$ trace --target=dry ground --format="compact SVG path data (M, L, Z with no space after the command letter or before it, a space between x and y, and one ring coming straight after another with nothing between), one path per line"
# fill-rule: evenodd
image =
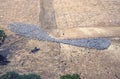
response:
M6 33L8 36L5 42L5 44L0 48L2 49L6 49L9 51L3 53L10 53L7 58L12 62L5 66L0 66L0 74L4 74L8 71L14 71L18 72L22 74L27 73L36 73L40 75L41 75L42 79L59 79L60 75L67 74L77 73L80 74L82 79L120 79L120 44L120 9L120 1L118 0L0 0L0 29L4 29ZM72 46L63 44L55 43L44 41L40 41L22 37L16 35L8 30L7 26L9 23L13 23L14 22L22 22L37 25L45 29L50 35L54 37L63 39L70 38L75 38L100 37L108 37L111 39L112 43L110 47L108 49L102 50L89 49L85 48ZM31 54L29 53L31 49L32 49L36 46L40 48L39 52L35 54Z

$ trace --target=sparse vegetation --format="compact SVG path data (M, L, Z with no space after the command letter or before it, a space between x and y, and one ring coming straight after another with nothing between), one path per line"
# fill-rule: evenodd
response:
M4 43L6 36L5 32L2 30L0 30L0 46ZM8 59L7 58L1 55L0 56L0 65L6 65L10 62L6 60Z
M3 44L5 40L6 36L5 32L2 30L0 30L0 47L2 43Z
M12 72L8 72L4 75L1 76L0 79L41 79L39 75L33 74L26 75L24 74L25 75L20 75L17 73L13 71Z
M64 75L59 78L62 79L81 79L79 75L77 74L72 74L74 75L66 74L68 75Z

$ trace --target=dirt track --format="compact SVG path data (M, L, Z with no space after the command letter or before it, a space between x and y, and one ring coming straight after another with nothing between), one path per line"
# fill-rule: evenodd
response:
M6 66L0 66L0 74L3 74L8 71L13 71L13 70L23 74L24 73L36 73L42 76L43 79L59 79L60 75L66 74L69 73L76 73L81 74L81 78L84 79L119 79L120 77L120 52L119 54L120 48L120 40L119 36L120 32L120 1L118 0L0 0L0 28L5 30L8 36L7 40L2 48L6 47L6 48L10 47L10 50L11 54L7 56L11 62L11 63ZM27 38L20 37L11 32L7 29L7 25L13 22L22 22L37 25L43 28L52 36L58 38L62 38L91 37L108 37L112 40L112 44L111 45L108 49L100 51L93 49L89 49L72 46L63 44L53 43L51 42L34 40ZM30 50L34 48L35 46L39 47L41 49L38 53L34 54L29 54Z

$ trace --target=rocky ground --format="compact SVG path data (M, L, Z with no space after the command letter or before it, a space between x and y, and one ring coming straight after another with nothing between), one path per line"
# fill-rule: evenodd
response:
M6 55L11 62L8 65L4 66L0 66L0 73L1 75L9 71L14 71L18 72L22 74L26 73L36 73L40 75L44 79L59 79L60 75L67 74L77 73L81 75L81 79L120 79L120 52L119 54L120 48L120 36L119 38L120 30L120 14L119 16L120 10L120 1L118 0L10 0L0 0L0 29L6 30L5 31L7 35L7 38L4 44L0 49L0 53ZM39 26L43 28L52 36L56 38L61 38L61 39L81 37L87 38L88 37L107 37L111 39L111 45L108 49L102 50L89 49L85 48L79 47L63 44L56 43L45 41L40 41L33 39L22 37L17 35L10 31L7 27L9 23L13 23L14 22L22 22L32 24ZM39 49L41 50L34 54L29 52L35 47L41 48Z

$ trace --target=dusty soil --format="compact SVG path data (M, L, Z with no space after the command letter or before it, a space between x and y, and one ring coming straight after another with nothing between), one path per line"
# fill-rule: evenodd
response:
M36 73L40 75L41 75L42 79L59 79L60 75L67 74L77 73L81 75L81 79L120 79L120 52L119 54L120 48L120 36L119 38L120 30L120 1L118 0L0 0L0 29L4 29L8 37L7 38L4 44L0 49L8 50L10 50L3 53L9 53L8 55L8 59L12 62L5 66L0 66L0 76L8 71L14 71L18 72L22 74L26 73ZM21 37L11 32L7 27L8 24L14 22L22 22L36 25L41 27L45 29L50 35L54 37L63 39L70 38L74 38L78 37L82 38L93 37L107 37L111 39L112 43L110 47L108 49L102 50L89 49L85 48L72 46L64 44L55 43L44 41L38 41L38 40ZM31 49L35 48L33 47L37 47L41 50L35 54L30 54Z

